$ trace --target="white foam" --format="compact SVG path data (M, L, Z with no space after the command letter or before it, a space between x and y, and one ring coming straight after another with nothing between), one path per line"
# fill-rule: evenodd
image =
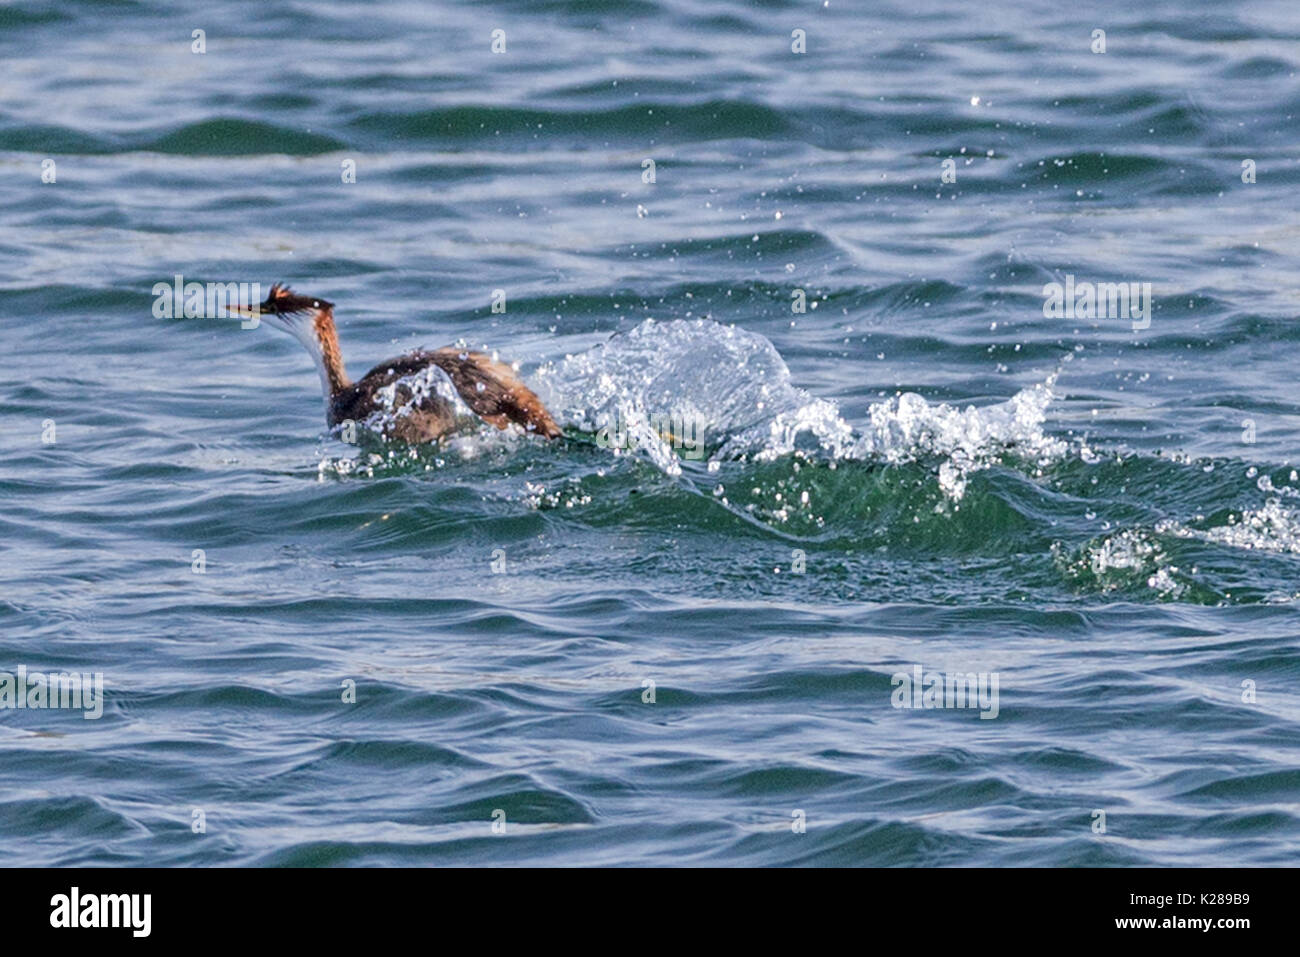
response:
M834 401L815 397L793 385L787 365L769 340L758 334L706 320L647 321L601 345L539 370L539 391L564 422L593 433L616 421L631 425L642 454L669 475L681 474L679 456L647 424L653 414L695 416L702 425L711 463L736 459L766 461L800 451L837 459L865 459L899 463L937 456L946 460L938 466L939 483L950 500L961 500L970 472L986 467L1013 448L1016 454L1043 464L1065 454L1067 444L1044 435L1043 425L1056 375L1002 403L979 408L931 404L917 394L905 393L871 407L868 421L859 430L844 419Z
M1300 513L1282 504L1279 498L1270 498L1261 508L1249 509L1229 515L1227 524L1206 529L1192 528L1175 521L1162 522L1156 529L1162 533L1247 550L1295 554L1300 554Z

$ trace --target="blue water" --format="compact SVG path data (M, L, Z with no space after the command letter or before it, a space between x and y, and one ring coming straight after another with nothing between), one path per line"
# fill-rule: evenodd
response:
M500 864L1238 865L1295 863L1300 849L1300 484L1298 473L1300 10L1292 3L709 3L663 0L473 4L18 2L0 6L0 669L103 673L105 700L97 721L74 709L0 709L0 846L5 864L317 865ZM334 302L352 375L407 348L458 343L499 351L552 406L570 437L554 444L485 428L429 450L358 448L327 432L312 360L292 338L218 318L156 319L153 287L178 275L197 282L286 282ZM1064 279L1152 284L1151 320L1045 317L1043 285ZM895 708L895 676L922 673L997 676L997 708ZM659 439L617 453L592 440L599 425L661 411L705 421L702 459Z

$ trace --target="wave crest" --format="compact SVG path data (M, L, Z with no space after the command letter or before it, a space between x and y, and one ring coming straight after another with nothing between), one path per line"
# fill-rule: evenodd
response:
M1056 375L1004 402L980 408L931 404L915 393L904 393L870 407L868 421L859 429L844 419L836 403L796 388L784 359L765 336L707 320L650 320L595 347L543 368L540 374L548 402L568 425L592 433L623 423L637 440L633 447L669 475L681 475L681 462L670 441L650 427L655 416L693 419L702 426L710 464L731 460L768 461L797 452L834 460L855 459L897 464L939 457L940 486L953 501L962 499L970 472L987 467L1009 451L1044 464L1066 453L1066 443L1043 434L1043 426Z

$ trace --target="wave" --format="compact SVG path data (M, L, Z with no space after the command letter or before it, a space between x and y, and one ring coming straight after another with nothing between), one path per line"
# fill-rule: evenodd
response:
M1039 382L998 403L959 406L904 392L877 402L852 422L835 402L800 389L774 344L761 334L703 319L661 321L650 319L595 346L541 365L530 379L571 440L561 449L475 423L440 370L426 371L409 389L437 391L458 406L466 421L465 432L434 448L370 448L355 458L324 458L317 469L321 478L402 474L460 466L481 472L484 464L517 464L516 488L491 483L503 498L539 510L563 509L597 523L674 514L702 529L719 523L716 510L803 547L869 552L880 548L921 562L944 556L960 560L1012 559L1075 593L1210 604L1292 601L1298 594L1286 585L1300 550L1300 478L1228 461L1208 485L1216 466L1179 453L1153 455L1092 448L1085 439L1059 437L1046 424L1069 354ZM608 466L621 462L646 493L629 500ZM1274 562L1247 575L1240 568L1243 554Z
M593 435L612 429L629 435L631 441L612 451L641 453L668 475L682 474L679 436L663 437L654 422L691 423L708 451L706 467L730 460L765 462L796 453L830 459L904 463L939 456L941 484L954 500L961 500L969 473L1000 459L1008 450L1043 464L1065 452L1065 444L1042 432L1057 373L1005 402L982 408L931 404L915 393L904 393L870 407L868 421L857 427L845 420L835 402L813 396L794 385L787 365L771 342L760 334L702 319L661 322L651 319L597 347L539 370L539 392L568 424Z

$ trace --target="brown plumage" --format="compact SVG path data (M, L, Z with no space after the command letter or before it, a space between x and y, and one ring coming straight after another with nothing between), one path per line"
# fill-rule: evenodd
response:
M297 337L316 360L325 398L327 423L332 427L351 421L361 425L375 412L385 412L383 434L385 438L415 444L436 441L458 428L453 403L417 377L434 366L446 373L460 397L476 415L501 430L512 422L548 438L557 438L563 433L539 398L520 380L512 368L482 353L448 347L432 351L414 351L375 366L355 384L348 379L341 355L330 302L297 294L277 283L257 310L239 309ZM380 391L391 387L391 399Z

